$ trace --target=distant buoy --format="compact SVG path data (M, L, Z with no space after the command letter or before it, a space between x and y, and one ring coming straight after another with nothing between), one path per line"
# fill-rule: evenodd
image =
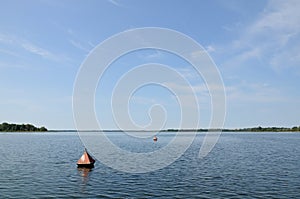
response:
M155 142L159 139L155 136L153 138L154 143Z

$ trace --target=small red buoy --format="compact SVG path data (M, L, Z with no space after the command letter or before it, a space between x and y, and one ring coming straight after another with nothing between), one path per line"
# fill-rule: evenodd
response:
M77 166L80 167L89 168L93 168L94 166L95 161L88 153L86 149L85 150L83 154L79 160L77 162Z
M153 138L154 143L155 142L159 139L155 136Z

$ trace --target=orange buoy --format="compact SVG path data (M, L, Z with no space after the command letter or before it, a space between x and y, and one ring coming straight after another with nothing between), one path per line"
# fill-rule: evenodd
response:
M155 142L159 139L155 136L153 138L154 143Z
M88 153L86 149L85 149L83 154L79 160L77 161L77 165L78 167L93 168L94 166L95 161Z

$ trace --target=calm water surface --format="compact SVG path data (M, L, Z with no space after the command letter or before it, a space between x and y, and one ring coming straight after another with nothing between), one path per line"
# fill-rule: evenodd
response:
M280 198L300 198L300 133L223 133L218 143L211 153L204 159L197 158L204 134L199 134L192 145L182 157L166 168L154 172L143 174L133 174L123 173L112 169L96 161L95 168L90 171L85 169L77 169L76 162L83 152L83 146L77 133L0 133L0 198L141 198ZM138 152L156 150L168 143L174 134L168 133L160 134L158 142L154 144L151 139L140 142L123 136L119 133L115 132L110 135L111 140L122 148ZM192 136L188 134L183 136Z

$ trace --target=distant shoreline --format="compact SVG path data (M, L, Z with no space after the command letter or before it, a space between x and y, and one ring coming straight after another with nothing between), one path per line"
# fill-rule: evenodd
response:
M122 131L131 132L196 132L220 132L218 131L227 132L300 132L300 126L295 126L290 128L288 127L261 127L261 126L249 128L234 128L214 129L209 129L205 128L197 129L175 129L153 130L101 130L77 130L73 129L51 130L46 129L48 128L42 127L35 127L34 125L30 124L11 124L4 122L0 125L0 132L124 132Z
M48 130L48 132L124 132L122 131L131 132L196 132L215 132L219 131L226 132L300 132L300 126L295 126L291 128L283 127L263 127L257 126L259 127L247 128L227 129L175 129L155 130L107 130Z

